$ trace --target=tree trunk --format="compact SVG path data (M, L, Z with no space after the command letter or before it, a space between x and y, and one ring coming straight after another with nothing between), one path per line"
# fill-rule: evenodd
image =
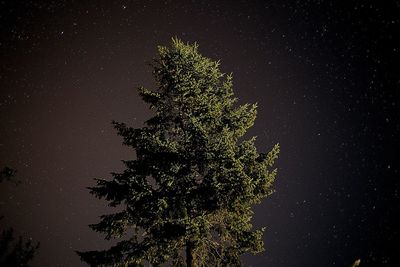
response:
M187 241L186 246L186 267L195 267L193 252L194 246L193 242Z

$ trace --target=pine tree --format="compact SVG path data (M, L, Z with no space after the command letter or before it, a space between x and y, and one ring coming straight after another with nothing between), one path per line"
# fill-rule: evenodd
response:
M255 146L255 137L246 140L242 137L253 124L256 117L256 105L238 104L233 92L232 76L221 73L218 62L210 60L199 53L197 44L186 44L177 39L172 39L171 47L158 46L158 54L152 65L158 89L154 90L139 87L139 94L155 113L142 128L132 128L123 123L113 122L114 126L127 145L136 151L136 159L123 161L126 168L122 173L112 173L112 180L97 179L97 186L89 188L96 197L106 199L112 207L120 207L119 212L101 216L100 222L89 226L94 230L105 234L106 239L125 237L129 228L129 238L104 251L78 252L82 260L93 266L142 266L149 263L153 266L164 264L171 266L241 266L240 255L246 252L258 253L263 250L262 234L264 229L252 230L252 205L258 203L272 192L271 186L277 171L271 168L280 151L277 144L269 153L258 153Z
M39 247L39 243L35 242L30 239L26 239L21 236L19 236L17 240L14 233L14 229L12 227L0 231L0 266L15 267L27 267L37 253ZM16 170L8 167L4 167L4 168L0 170L0 184L4 181L10 181L18 184L21 182L15 178ZM0 215L0 221L5 217Z

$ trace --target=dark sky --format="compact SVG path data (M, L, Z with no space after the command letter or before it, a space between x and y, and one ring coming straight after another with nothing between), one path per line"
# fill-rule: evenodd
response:
M156 45L168 45L174 35L188 42L198 41L202 55L221 60L222 71L234 73L234 89L241 102L258 102L258 117L249 135L258 135L257 147L262 151L269 150L276 141L282 146L278 164L279 172L274 194L255 208L254 226L268 226L264 237L266 253L244 257L245 265L280 267L348 266L353 261L361 257L362 266L399 266L400 259L399 206L400 94L400 47L395 38L399 31L400 19L400 1L232 1L10 1L0 1L0 165L14 167L22 184L1 183L0 192L0 213L6 216L0 226L13 226L20 235L40 241L41 246L32 266L84 266L73 251L106 248L110 245L97 233L91 231L87 225L98 221L98 216L110 211L105 202L95 199L85 187L93 185L93 178L110 178L109 172L122 170L121 159L132 159L135 153L122 145L110 122L115 119L139 128L152 114L138 97L136 87L143 85L153 88L154 84L148 64L156 54Z

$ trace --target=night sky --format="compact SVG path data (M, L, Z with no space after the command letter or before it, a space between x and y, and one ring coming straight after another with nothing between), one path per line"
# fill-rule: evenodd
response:
M400 220L395 218L400 212L399 150L400 112L400 46L396 39L400 28L400 1L394 1L230 1L26 1L10 0L0 2L0 167L9 166L16 169L20 185L4 182L0 186L0 213L6 217L0 222L2 227L13 226L18 234L40 241L41 247L31 266L85 266L73 251L108 248L111 244L86 226L98 222L98 216L111 211L104 202L93 197L85 187L94 185L93 178L110 178L109 172L123 170L122 159L132 159L136 153L123 146L110 122L114 119L138 128L153 114L140 99L136 90L139 85L155 88L149 64L155 55L157 45L168 45L174 36L189 42L197 42L202 55L221 60L222 72L233 72L235 92L241 103L258 102L258 117L248 136L258 135L257 144L260 151L270 150L277 141L282 147L277 165L279 171L275 187L276 192L255 209L254 227L267 226L264 254L244 256L245 265L280 267L348 266L360 257L362 266L400 266Z

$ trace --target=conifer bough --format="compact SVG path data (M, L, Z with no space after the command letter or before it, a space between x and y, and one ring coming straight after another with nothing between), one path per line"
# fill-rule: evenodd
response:
M97 179L97 185L89 190L97 197L106 199L112 207L120 207L119 212L101 216L100 222L89 226L94 230L105 234L105 239L126 238L107 250L78 252L82 260L92 266L188 266L241 266L240 255L246 252L258 253L263 250L262 234L264 229L252 230L252 205L257 204L272 192L271 186L276 175L276 169L271 168L280 151L276 144L269 153L258 153L255 144L255 137L245 140L241 138L254 123L256 116L256 105L238 104L233 92L232 76L221 73L218 63L199 54L197 44L186 44L177 39L172 39L171 47L158 46L158 56L154 59L153 72L158 88L154 90L139 88L140 95L155 113L142 128L132 128L123 123L113 122L114 126L127 145L136 151L136 159L123 161L126 168L122 173L112 173L112 180Z

